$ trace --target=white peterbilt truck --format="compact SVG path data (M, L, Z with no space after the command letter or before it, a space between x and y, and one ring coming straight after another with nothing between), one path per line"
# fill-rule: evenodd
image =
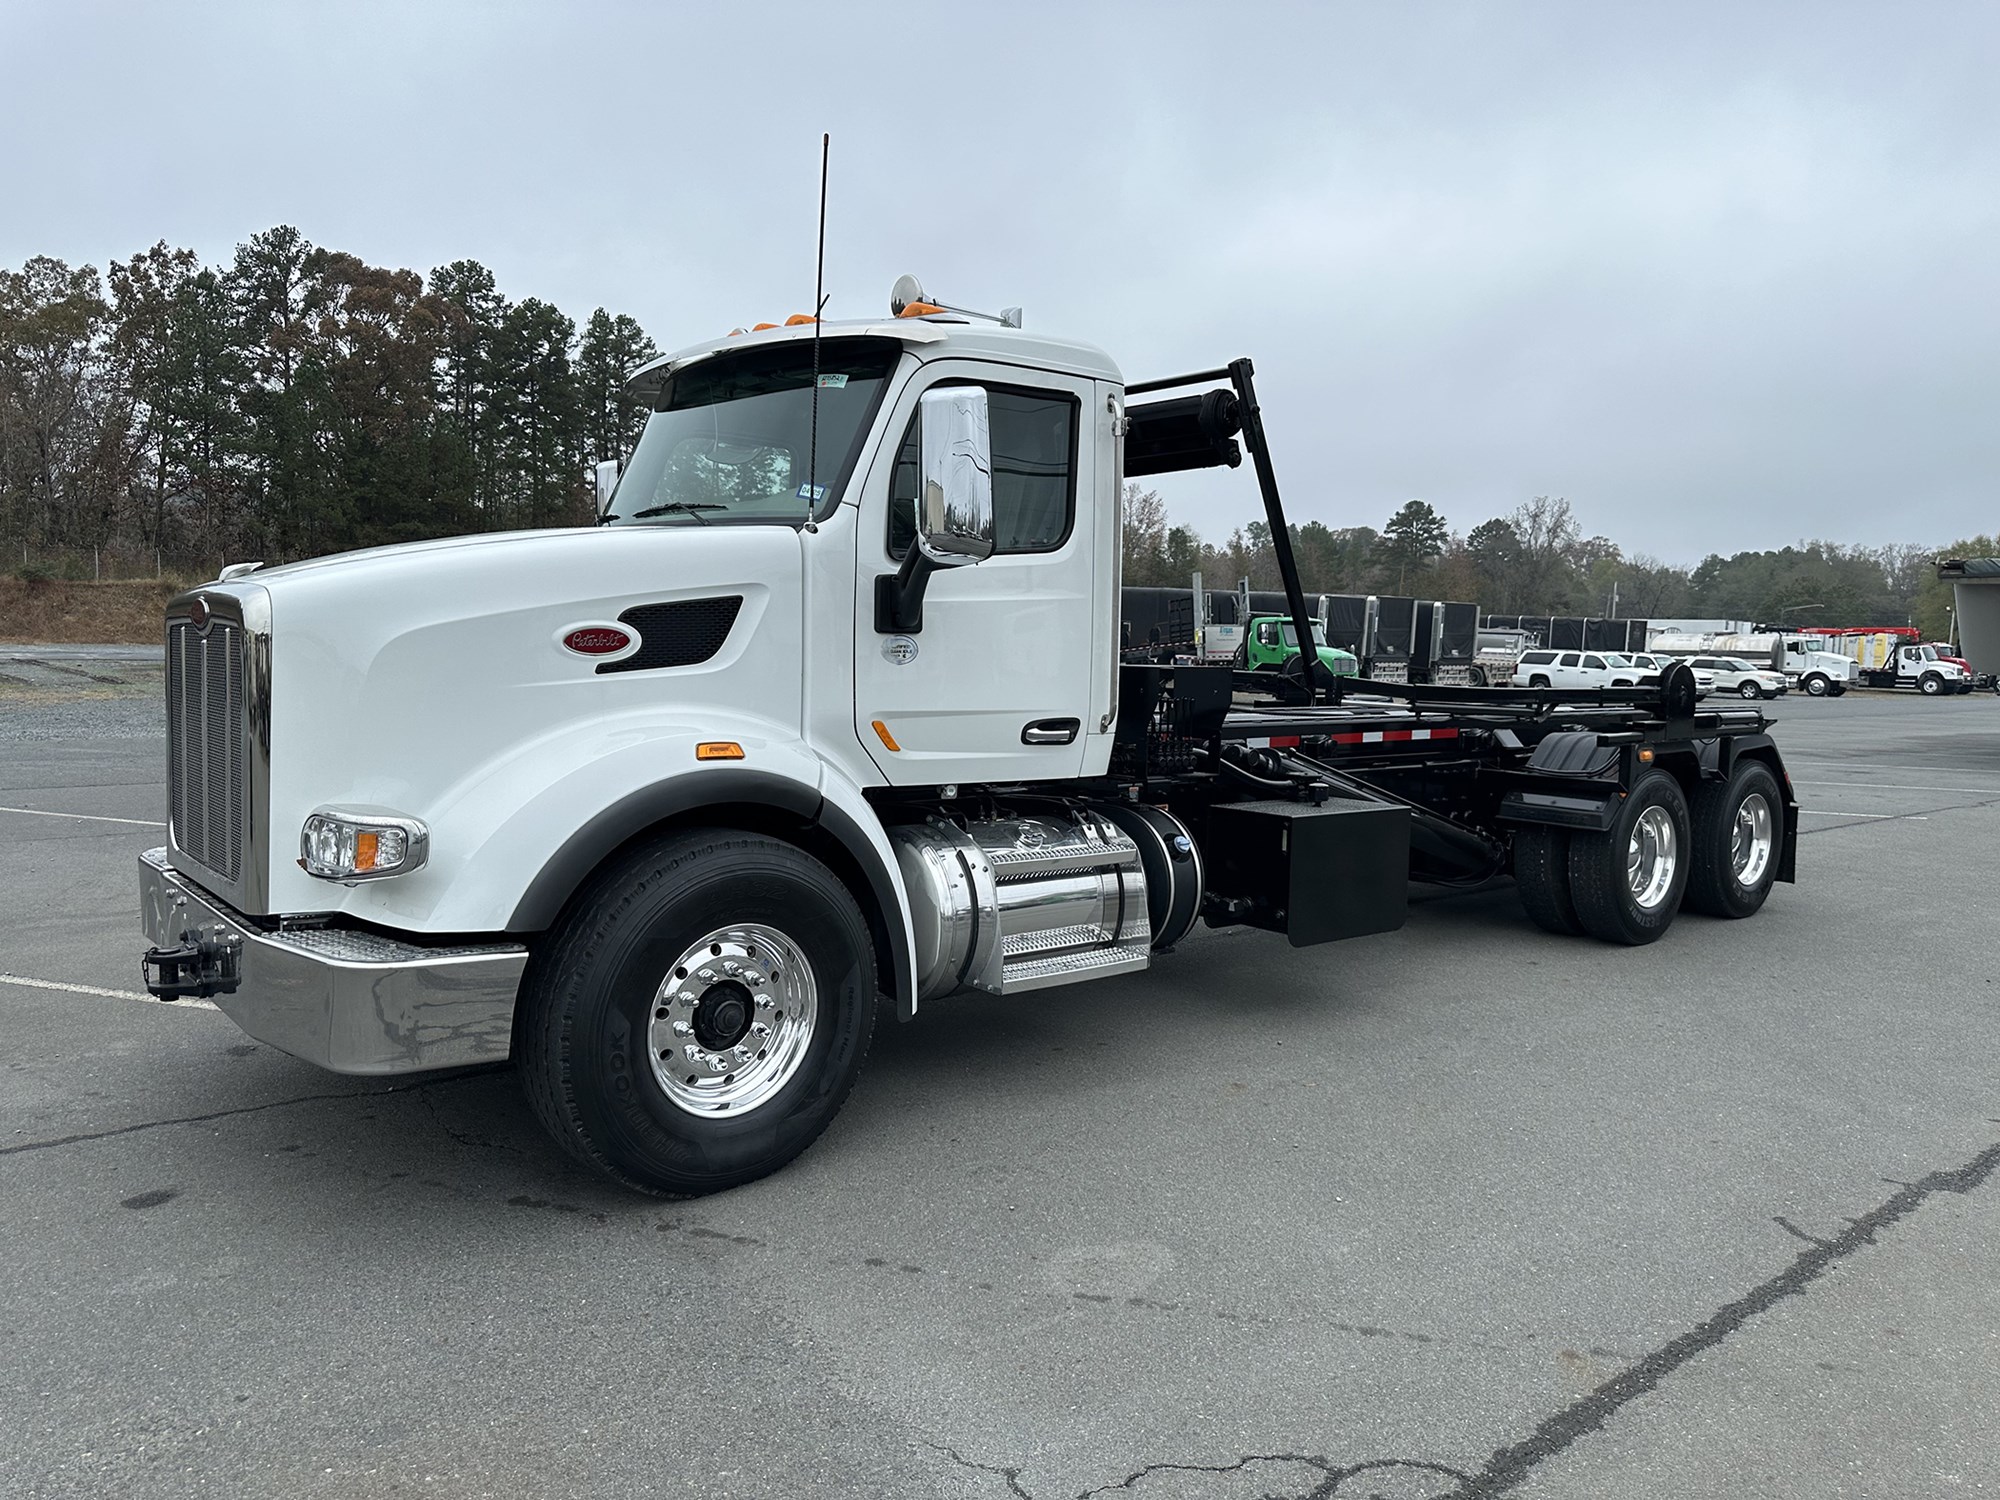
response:
M1200 923L1262 927L1300 946L1399 928L1411 880L1472 886L1512 871L1529 916L1548 930L1637 945L1659 937L1683 905L1741 918L1793 873L1797 804L1758 709L1698 710L1685 667L1644 689L1566 691L1281 680L1220 665L1120 662L1121 478L1252 460L1299 639L1314 648L1248 362L1131 385L1100 350L975 321L902 287L886 321L766 328L696 343L631 377L653 412L595 528L492 534L358 552L260 571L239 567L171 602L166 621L170 842L139 859L147 986L158 997L209 996L253 1037L341 1073L399 1074L513 1060L538 1116L577 1158L635 1188L674 1195L717 1191L774 1170L815 1140L856 1082L879 1009L904 1017L958 990L1010 995L1147 970Z

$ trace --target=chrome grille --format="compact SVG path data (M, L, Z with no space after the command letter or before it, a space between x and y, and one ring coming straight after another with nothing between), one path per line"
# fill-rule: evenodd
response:
M166 671L170 825L175 848L230 882L241 879L246 811L244 654L242 626L217 615L202 632L183 619L169 622Z

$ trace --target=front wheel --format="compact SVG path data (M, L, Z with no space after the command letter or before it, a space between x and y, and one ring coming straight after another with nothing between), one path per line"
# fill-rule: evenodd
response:
M668 836L608 868L586 887L538 947L523 989L517 1057L530 1102L543 1123L572 1156L629 1186L667 1196L692 1196L736 1186L772 1172L810 1146L839 1110L859 1073L872 1035L877 1001L873 949L865 919L846 885L804 851L778 840L734 831L702 830Z
M1486 671L1483 667L1475 664L1468 668L1468 677L1469 685L1477 687L1486 687L1488 682Z
M1926 696L1938 696L1942 690L1943 686L1942 678L1933 673L1926 673L1919 680L1918 686L1921 693Z
M1670 926L1681 902L1688 874L1689 815L1686 801L1674 776L1656 768L1643 774L1633 785L1610 829L1600 833L1572 832L1569 843L1570 891L1582 929L1603 941L1635 946L1656 941Z
M1807 676L1802 684L1806 692L1811 696L1817 697L1826 695L1831 685L1830 680L1822 674L1814 673Z
M1746 681L1739 686L1739 695L1746 700L1760 700L1764 697L1763 689L1755 681Z
M1690 805L1691 858L1685 903L1689 909L1725 918L1743 918L1755 914L1765 902L1775 878L1783 830L1783 806L1775 776L1764 764L1748 760L1740 762L1726 782L1706 782L1697 787Z

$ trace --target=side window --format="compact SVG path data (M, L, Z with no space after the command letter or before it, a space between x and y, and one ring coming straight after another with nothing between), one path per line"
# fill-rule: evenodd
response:
M1601 670L1607 665L1601 657L1593 655L1585 658L1583 664L1586 668Z
M1064 393L988 386L987 390L992 451L996 554L1053 552L1068 539L1074 515L1075 459L1078 402ZM920 413L916 413L905 433L891 478L889 536L890 555L901 558L914 540L916 499L921 461Z
M1564 667L1574 668L1579 665L1579 653L1570 652L1562 655L1557 664Z

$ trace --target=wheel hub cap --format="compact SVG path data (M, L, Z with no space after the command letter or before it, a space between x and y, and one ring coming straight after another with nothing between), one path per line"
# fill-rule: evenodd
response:
M1677 868L1677 837L1673 821L1665 808L1653 805L1643 810L1634 824L1628 849L1628 883L1635 902L1641 909L1649 911L1659 907L1672 887Z
M802 950L783 932L762 924L739 924L711 932L689 946L669 968L654 995L648 1028L649 1056L655 1080L670 1101L689 1112L711 1117L743 1114L766 1102L795 1076L811 1042L817 1019L817 987Z
M1769 864L1774 846L1773 817L1769 801L1760 793L1752 792L1738 807L1732 830L1731 860L1735 879L1740 886L1752 890L1760 883Z

